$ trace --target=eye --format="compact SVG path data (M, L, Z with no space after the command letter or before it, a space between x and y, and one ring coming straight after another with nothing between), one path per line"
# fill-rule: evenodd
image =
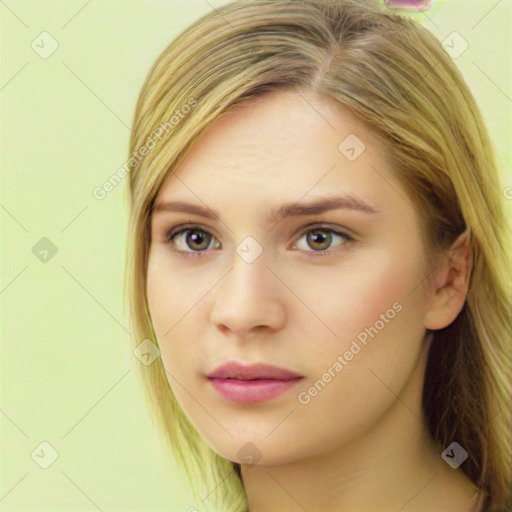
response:
M174 248L173 250L181 256L186 257L201 257L212 244L215 249L219 249L220 243L208 231L197 225L185 227L182 225L180 230L173 229L166 235L166 239ZM333 242L333 238L339 238L341 243L338 243L337 248L355 240L352 236L344 232L324 226L318 226L304 232L299 239L299 243L304 236L307 243L313 250L309 251L298 246L298 248L314 256L324 256L334 252L326 249L330 249ZM292 247L297 249L298 243ZM211 244L214 239L216 243Z
M198 226L193 226L174 232L169 233L166 238L167 238L170 244L176 247L175 251L186 257L202 256L200 253L205 251L209 246L211 241L216 239L207 231ZM217 241L215 248L219 247L220 243ZM187 251L187 248L192 249L192 251Z
M328 227L320 226L307 231L299 238L299 242L304 236L308 245L314 249L313 251L309 251L305 250L305 252L310 252L317 253L313 256L324 256L334 251L326 251L332 246L333 238L337 237L343 241L337 245L336 248L347 244L347 242L354 241L354 238L348 234ZM293 247L299 246L297 245Z

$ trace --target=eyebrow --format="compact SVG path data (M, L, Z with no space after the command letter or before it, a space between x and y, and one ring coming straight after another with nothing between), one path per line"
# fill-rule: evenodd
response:
M307 203L298 201L294 201L282 204L278 207L272 207L268 215L265 220L269 225L280 222L286 218L320 214L329 211L337 209L345 209L359 212L367 214L374 214L383 213L380 209L366 202L362 199L352 195L346 195L342 196L334 196L318 198ZM220 216L217 212L205 206L178 201L155 203L153 210L154 213L170 212L178 212L194 214L207 218L215 220L219 220Z

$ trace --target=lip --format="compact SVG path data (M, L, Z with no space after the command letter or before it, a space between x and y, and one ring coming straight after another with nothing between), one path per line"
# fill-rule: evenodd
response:
M285 381L304 377L300 374L288 369L276 366L259 363L256 364L244 365L235 361L229 361L217 367L217 368L206 376L209 378L220 379L255 380L276 380Z
M214 389L227 400L238 402L252 403L270 400L284 393L295 385L303 376L291 370L280 367L258 363L250 365L243 365L234 361L230 361L219 366L207 376Z

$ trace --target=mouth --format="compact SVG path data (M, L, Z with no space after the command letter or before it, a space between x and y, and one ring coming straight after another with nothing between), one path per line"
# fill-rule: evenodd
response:
M270 400L288 391L304 378L301 374L283 367L259 363L247 365L236 361L229 361L219 366L207 376L214 389L224 398L230 401L252 403Z

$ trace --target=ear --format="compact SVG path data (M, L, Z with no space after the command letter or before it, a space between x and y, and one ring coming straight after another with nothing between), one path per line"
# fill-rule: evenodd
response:
M449 251L441 256L439 265L429 294L424 324L427 329L434 330L441 329L451 324L463 308L469 286L473 260L470 233L469 228L455 240Z

